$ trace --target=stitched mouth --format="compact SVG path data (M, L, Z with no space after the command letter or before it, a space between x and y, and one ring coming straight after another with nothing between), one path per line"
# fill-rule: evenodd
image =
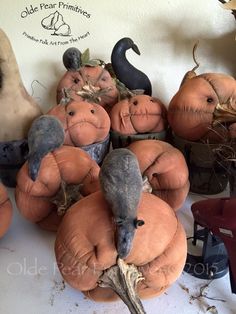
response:
M161 113L126 113L122 115L123 118L127 117L140 116L161 116Z
M105 129L105 127L99 126L94 123L91 121L85 120L81 120L83 121L79 121L77 122L65 129L65 131L68 131L74 128L75 127L79 126L80 127L84 127L82 126L88 124L94 127L95 128L100 130Z

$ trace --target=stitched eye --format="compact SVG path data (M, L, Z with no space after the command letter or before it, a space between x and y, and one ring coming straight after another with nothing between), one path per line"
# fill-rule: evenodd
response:
M75 84L79 83L80 80L77 78L75 78L74 81Z
M69 113L68 111L68 115L73 116L74 116L75 112L74 111L70 111Z
M133 105L136 105L134 106L138 105L138 101L136 99L133 103Z
M212 97L208 97L207 100L208 103L212 103L213 102L213 98Z
M95 112L95 110L92 109L91 112L93 115Z

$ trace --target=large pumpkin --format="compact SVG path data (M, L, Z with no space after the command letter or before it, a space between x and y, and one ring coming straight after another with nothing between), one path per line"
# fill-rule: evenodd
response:
M82 291L93 300L102 301L111 301L116 299L118 294L129 308L142 308L142 304L138 300L136 289L141 299L158 295L171 285L181 273L186 257L186 244L185 233L172 208L165 202L156 196L143 191L143 182L139 164L137 158L133 152L126 148L120 148L112 151L107 155L101 167L99 175L101 190L91 194L74 204L66 214L58 231L55 246L56 259L62 275L67 282L75 288ZM144 313L144 311L130 311L134 313Z
M62 123L64 127L65 133L65 140L64 144L67 145L77 146L79 147L84 146L103 141L107 137L109 133L110 127L110 119L107 113L103 107L95 103L81 100L79 101L72 101L66 105L58 105L52 108L48 113L49 115L53 115L57 117Z
M99 283L103 272L116 264L117 254L115 243L115 228L110 209L102 194L102 192L98 191L82 199L71 207L64 217L58 231L55 246L55 250L58 266L64 279L74 288L80 290L93 300L98 301L112 301L117 299L116 295L110 288L100 288ZM144 280L138 283L138 293L141 298L147 298L159 295L165 291L181 274L186 258L186 241L184 229L179 222L172 208L166 203L154 195L143 192L138 210L138 219L144 220L145 224L136 230L132 250L124 262L136 265L144 278Z
M10 225L12 218L12 205L7 193L7 191L3 184L0 183L0 238L6 233Z
M138 160L142 175L147 177L152 189L152 193L156 195L165 201L175 210L179 209L183 204L187 196L189 190L188 169L185 159L182 153L171 145L165 142L156 140L143 140L134 142L127 147L129 149L135 154Z
M107 70L101 66L83 66L76 70L70 70L66 72L59 82L57 88L57 103L59 104L64 97L64 90L67 90L71 99L79 101L83 98L77 93L82 90L84 86L93 90L100 94L99 99L99 104L103 106L107 111L117 102L118 96L118 91L116 87L116 83Z
M230 123L236 121L236 82L234 78L226 74L212 73L205 73L186 80L175 95L171 100L168 109L168 120L171 127L175 134L185 139L193 141L201 140L220 141L228 135L228 133L225 134L225 126L221 127L221 123L225 122Z
M110 113L111 123L111 129L121 134L130 135L141 133L159 132L163 131L166 127L167 123L166 113L166 109L164 105L157 99L147 95L134 95L134 96L126 98L114 105Z
M74 197L79 195L84 196L89 194L99 189L98 174L100 169L96 162L92 160L88 154L79 148L68 146L63 146L50 153L49 153L42 159L38 175L36 180L32 181L29 175L28 160L20 170L17 177L17 184L15 192L16 203L19 210L24 217L29 220L38 224L43 228L50 230L56 230L64 213L60 210L65 210L71 205L70 201L75 201ZM73 197L69 194L68 190L73 192Z

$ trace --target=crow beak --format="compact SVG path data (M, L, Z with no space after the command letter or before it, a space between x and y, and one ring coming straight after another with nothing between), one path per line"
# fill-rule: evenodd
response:
M140 55L140 53L139 49L137 45L133 43L132 45L132 49L136 54Z

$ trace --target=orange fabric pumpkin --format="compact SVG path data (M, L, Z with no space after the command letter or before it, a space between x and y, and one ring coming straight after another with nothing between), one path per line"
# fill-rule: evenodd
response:
M91 103L86 101L71 101L67 106L62 105L58 105L52 108L48 113L49 115L53 115L57 117L62 123L65 131L65 140L64 144L67 145L77 146L79 147L88 145L102 141L108 136L110 128L110 119L107 113L104 108L99 105L95 103Z
M50 153L48 153L42 160L36 181L32 181L29 176L28 169L28 162L26 162L20 170L17 177L17 184L15 192L16 203L19 210L24 217L29 220L38 224L43 228L50 230L56 231L62 217L58 215L58 206L52 201L60 190L62 183L69 185L81 185L78 194L87 195L99 189L98 175L100 169L96 162L92 160L88 154L79 148L68 146L63 146Z
M165 201L175 210L179 209L183 204L187 196L189 190L188 169L185 159L182 153L171 145L165 142L156 140L143 140L134 142L127 147L129 149L135 154L138 160L142 175L147 177L152 189L152 193L156 195Z
M226 128L220 128L218 123L213 124L213 122L217 120L220 122L236 122L236 82L234 78L228 75L215 73L205 73L186 80L170 102L168 109L168 120L171 127L175 134L185 139L193 141L204 139L215 141L222 141L221 132ZM219 109L219 105L225 110Z
M101 91L100 102L99 102L107 111L111 107L117 102L118 96L118 91L116 87L116 83L107 70L100 66L82 66L76 71L70 70L65 73L58 84L57 89L57 103L59 104L64 96L63 90L65 89L69 91L70 98L79 102L83 98L77 93L86 85L94 87L96 91Z
M111 123L111 129L121 134L132 134L154 132L160 132L164 130L167 126L166 109L164 105L159 100L147 95L136 95L129 98L122 100L114 105L110 113Z
M11 201L10 201L8 196L7 191L4 185L0 183L0 238L4 236L4 235L7 231L10 225L12 218L12 213L13 211Z
M110 209L101 192L98 191L82 199L71 207L64 217L58 231L55 246L55 250L58 266L64 279L73 287L82 291L90 298L96 301L112 301L117 299L117 295L109 288L103 288L99 287L99 279L105 270L116 264L117 253L115 245L115 229ZM178 278L182 271L185 263L187 251L185 233L172 208L166 203L154 195L143 192L138 210L138 218L145 221L144 225L136 230L133 243L133 247L125 262L136 265L143 276L145 280L138 283L138 293L141 298L147 298L156 296L162 293Z

